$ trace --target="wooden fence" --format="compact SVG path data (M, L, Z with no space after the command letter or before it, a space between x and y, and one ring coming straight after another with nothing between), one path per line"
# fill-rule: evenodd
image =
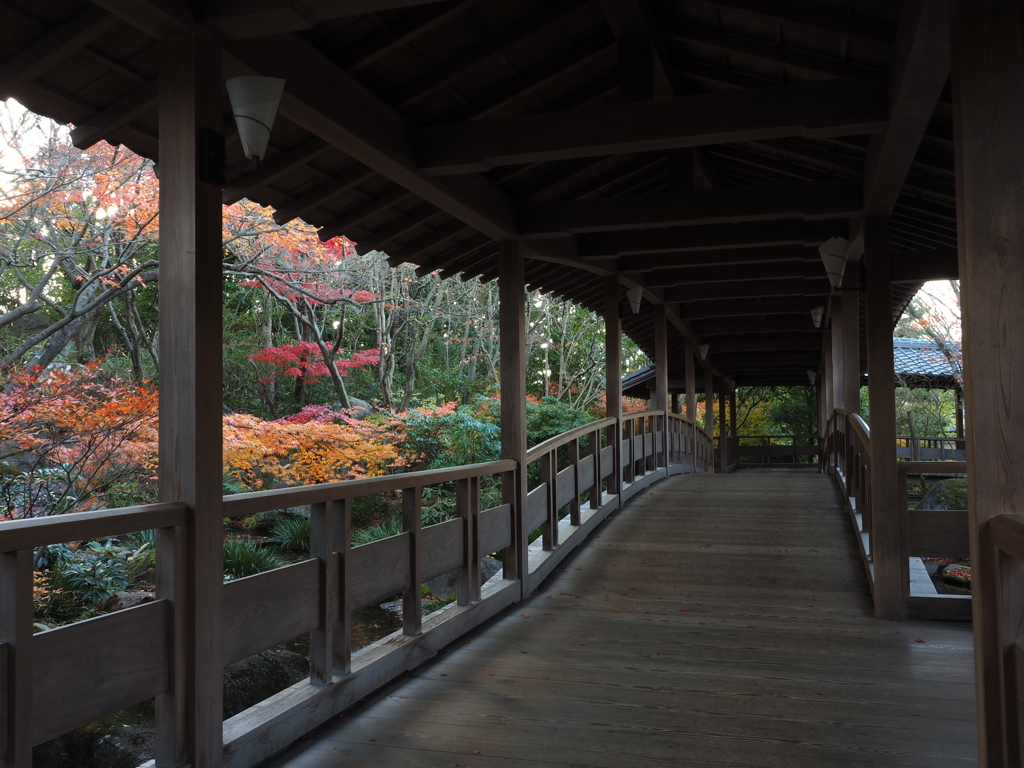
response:
M474 627L530 593L602 519L652 482L685 471L710 471L711 439L682 417L659 410L596 421L542 443L529 451L525 467L509 460L452 468L224 497L222 516L237 518L266 511L309 506L311 518L311 558L223 585L224 666L307 633L310 637L310 678L223 722L224 766L235 768L253 766L403 672L413 668ZM173 743L173 729L181 727L182 715L160 704L176 685L187 685L180 629L191 588L182 555L191 520L183 504L168 503L1 523L0 536L0 754L15 755L6 768L31 768L31 747L146 699L157 698L157 766L174 764L160 745ZM117 536L151 528L157 531L157 601L37 634L33 630L33 553L39 546ZM403 532L359 547L351 544L351 503L356 498L385 493L402 495ZM350 646L352 612L401 593L404 609L402 630L354 653ZM533 463L540 466L540 481L527 494L523 516L509 503L481 510L481 481L488 477L512 486ZM455 483L457 518L423 527L421 509L424 487ZM457 569L457 600L428 616L421 616L421 583ZM519 547L525 547L528 572L515 579L502 573L480 584L480 559L500 550L506 563L520 562ZM539 526L543 534L531 544L527 534Z
M964 558L969 556L968 512L909 509L907 498L907 476L925 474L965 475L968 468L965 461L907 461L897 460L897 484L891 491L897 499L899 547L892 550L899 561L897 568L879 568L878 573L893 573L899 580L898 588L904 599L904 614L911 618L969 620L971 616L971 596L936 593L917 557ZM870 428L858 414L848 414L838 408L827 423L823 440L824 467L837 481L858 536L859 548L872 594L876 593L876 554L875 537L878 526L872 501L871 480Z

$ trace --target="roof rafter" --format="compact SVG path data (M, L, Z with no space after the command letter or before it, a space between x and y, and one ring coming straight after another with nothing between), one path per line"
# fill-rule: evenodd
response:
M888 115L886 84L878 78L851 78L832 81L773 86L751 90L697 95L664 100L545 113L516 118L420 127L415 136L417 166L433 174L469 173L509 164L684 147L793 136L812 137L872 133L883 129Z

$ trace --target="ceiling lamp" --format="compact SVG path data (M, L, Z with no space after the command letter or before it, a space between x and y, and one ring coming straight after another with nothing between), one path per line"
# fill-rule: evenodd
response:
M278 109L283 91L285 80L278 78L255 76L243 76L230 79L226 82L229 98L245 157L258 164L265 156L273 125Z
M833 288L838 288L841 283L846 266L849 243L846 239L839 237L833 237L819 247L819 253L824 264L827 275Z
M699 346L698 350L699 352L699 356L700 360L705 360L709 349L709 344L704 344Z
M631 308L634 314L638 314L640 311L643 287L641 286L636 286L627 290L627 297Z
M814 386L816 383L817 376L817 372L812 370L805 371L806 372L811 385Z
M815 328L820 328L825 309L824 306L819 306L810 310L810 314Z

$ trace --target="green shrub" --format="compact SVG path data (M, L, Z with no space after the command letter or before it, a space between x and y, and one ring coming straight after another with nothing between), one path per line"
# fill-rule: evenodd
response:
M225 539L223 552L225 581L249 576L276 568L284 564L284 560L276 553L256 540L246 537L232 537Z
M311 521L309 517L297 515L289 515L281 518L273 525L271 532L273 536L271 540L285 549L296 551L309 551L311 544Z
M129 582L129 577L123 562L119 559L101 556L82 555L65 561L51 572L51 584L54 589L73 595L78 602L90 605L97 605L113 593L127 589Z

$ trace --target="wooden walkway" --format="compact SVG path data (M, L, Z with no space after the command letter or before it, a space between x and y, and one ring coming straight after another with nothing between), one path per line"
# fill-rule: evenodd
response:
M852 532L829 478L804 471L748 471L722 476L683 475L652 487L615 515L536 594L346 714L314 732L266 765L278 768L398 766L492 768L570 766L610 768L661 766L820 768L824 766L976 766L972 643L969 625L874 620Z

